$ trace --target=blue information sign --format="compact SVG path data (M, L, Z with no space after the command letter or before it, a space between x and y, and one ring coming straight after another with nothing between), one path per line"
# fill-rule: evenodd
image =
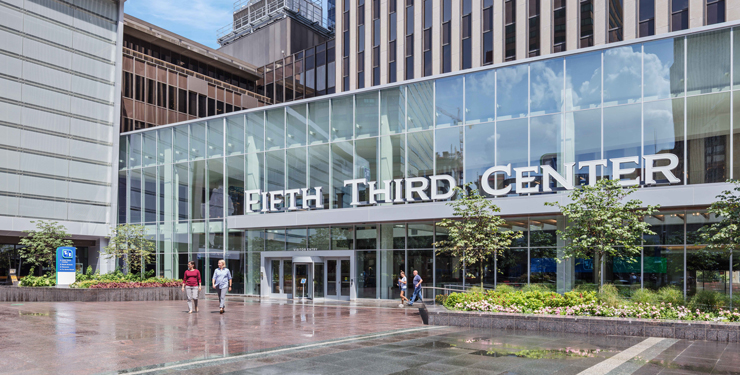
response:
M68 285L75 282L76 262L76 247L58 247L56 255L57 285Z

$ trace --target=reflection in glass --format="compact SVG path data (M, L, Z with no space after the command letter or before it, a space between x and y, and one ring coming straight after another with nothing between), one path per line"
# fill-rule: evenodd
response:
M547 165L551 167L563 176L566 176L564 164L569 162L573 162L573 153L565 150L565 143L562 125L562 115L553 115L532 117L530 121L530 150L531 148L530 162L530 166ZM545 182L549 186L551 190L558 190L563 187L551 178ZM537 175L537 184L543 184L541 171Z
M642 65L642 45L638 44L637 45L627 46L609 49L604 52L604 106L639 102L641 97Z
M370 137L378 135L379 123L378 124L379 104L378 92L373 91L367 93L357 94L355 97L355 116L356 138Z
M354 250L354 244L353 240L354 234L354 229L351 225L347 227L331 227L331 250Z
M401 87L381 91L380 128L380 134L382 135L395 134L404 132L405 128L405 87Z
M237 155L226 158L227 188L228 199L233 205L233 215L244 215L244 179L245 175L244 170L244 155Z
M368 181L376 181L376 188L382 188L385 186L382 181L379 181L377 177L378 167L378 138L372 138L370 139L363 139L355 141L355 178L364 178ZM358 202L369 202L369 193L367 185L359 185L359 193Z
M222 117L217 119L207 121L208 140L207 157L210 158L215 157L219 157L223 156L224 142L224 121Z
M729 177L729 167L728 163L730 156L729 131L730 127L730 93L706 95L687 98L687 137L688 141L686 161L688 169L688 184L723 182Z
M654 102L645 102L643 109L643 119L644 155L670 153L679 157L679 165L672 171L675 176L683 181L684 161L684 99L676 99ZM653 175L658 185L667 184L667 178L660 172ZM656 165L667 165L667 161L661 161Z
M328 227L308 227L308 248L314 248L318 250L331 250L331 229Z
M331 191L330 170L330 156L331 150L329 144L310 146L308 149L308 188L310 189L309 194L315 194L315 187L322 187L323 201L323 208L328 209L330 204L329 195ZM313 206L316 202L311 202Z
M345 186L343 181L353 179L353 141L331 143L333 180L331 186L332 192L330 196L331 200L332 208L347 208L351 207L350 203L352 199L351 194L351 186Z
M416 270L422 279L422 286L428 286L433 284L433 273L434 251L430 250L407 250L407 281L411 281L408 285L407 291L413 292L414 287L413 282L414 276L412 271ZM432 289L427 289L423 291L422 297L425 299L429 299L433 298L433 294Z
M434 97L433 80L411 84L407 86L407 102L408 115L407 130L410 131L430 129L433 125L434 121L433 117L434 111L433 107Z
M644 44L644 69L643 73L644 85L644 92L645 100L665 99L671 97L675 97L682 96L684 91L684 47L683 38L678 38L674 39L667 39L650 42Z
M607 159L627 157L637 157L637 163L622 163L620 169L636 168L634 172L629 174L624 174L620 177L623 180L639 178L641 175L640 169L641 163L640 159L641 155L641 104L605 108L603 113L604 123L603 127L604 137L603 141L604 145L604 158ZM613 164L609 161L604 171L604 176L613 178Z
M141 133L137 133L129 135L129 159L128 168L137 168L141 167L142 163L142 146Z
M496 103L497 119L507 119L525 117L528 112L528 64L523 64L497 70L496 87Z
M408 147L408 152L407 177L428 177L434 175L434 143L432 131L426 131L424 132L408 133L407 137ZM425 192L429 195L430 189Z
M288 251L294 251L294 249L298 249L307 248L307 228L287 228L286 231L286 247Z
M447 254L436 253L435 266L436 276L434 281L436 287L445 288L462 288L463 278L463 264L460 259ZM487 283L486 287L492 287L493 281ZM407 280L413 280L408 278L407 274ZM442 293L442 291L438 291L438 293ZM408 289L412 291L414 289Z
M469 74L465 76L465 122L469 124L494 121L495 117L495 98L494 94L495 90L495 70L488 70Z
M433 248L434 238L434 223L408 223L408 232L407 249L429 249Z
M206 182L206 165L205 161L195 161L190 163L190 172L191 180L190 178L191 206L191 220L202 220L206 218L206 189L207 191Z
M684 262L684 252L683 245L678 246L656 247L645 247L643 250L643 271L642 280L638 279L638 281L642 281L643 287L647 289L656 290L668 286L683 290Z
M188 160L189 150L189 146L188 125L181 125L174 128L174 162L183 162Z
M254 153L245 155L245 190L263 190L265 186L264 172L265 173L264 153ZM251 210L255 212L259 212L261 208L259 203L252 204Z
M556 231L558 227L558 220L563 220L561 216L547 216L545 217L530 217L529 222L530 246L535 247L553 247L557 246L557 235Z
M576 162L575 171L575 184L580 185L589 184L589 179L590 167L585 167L582 169L578 169L578 162L597 160L601 159L601 111L597 110L584 111L576 112L566 114L566 126L569 132L574 135L575 140L574 145L574 162ZM602 167L597 166L595 175L597 178L601 176Z
M448 78L437 79L435 85L435 105L436 127L454 126L463 123L463 76L456 76Z
M246 115L247 119L246 128L246 139L245 137L246 153L252 153L262 151L264 150L264 112L251 112Z
M684 211L672 212L668 211L666 212L659 212L645 217L644 221L650 225L650 229L656 234L643 236L643 243L646 245L683 245L684 241Z
M287 147L294 147L306 145L306 105L302 104L288 107L286 107L287 117L287 134L286 143Z
M563 71L563 59L551 59L530 64L530 115L536 115L560 112L563 110L563 86L564 82Z
M142 166L145 167L153 166L157 163L156 154L157 143L156 136L157 131L149 131L147 132L141 133L142 139Z
M267 183L266 190L269 191L277 191L285 189L285 150L279 150L275 151L266 152L265 155ZM274 206L277 209L282 209L285 205L285 201Z
M143 222L157 222L157 202L156 189L157 185L156 178L156 167L142 168L143 184L143 205L142 210L144 213L143 218Z
M306 151L307 151L305 147L295 148L286 150L286 176L287 184L286 189L299 189L307 187L307 164ZM295 196L297 202L295 202L297 208L302 208L302 199L300 194Z
M277 150L285 147L285 112L284 108L270 110L265 112L265 150Z
M337 98L331 100L331 141L344 140L352 139L353 135L353 97L349 94L348 96Z
M190 160L199 160L204 158L206 153L205 151L206 145L205 146L206 132L205 123L190 123Z
M508 285L516 288L520 288L525 285L526 285L528 280L527 249L506 249L497 256L497 285Z
M264 234L265 238L265 251L285 251L286 247L285 229L266 229Z
M728 308L729 304L725 295L729 294L730 287L729 260L729 253L724 251L719 251L709 250L702 246L687 246L686 265L686 296L692 296L699 292L706 294L712 293L719 296L720 303L722 308ZM716 308L721 306L706 306L706 308Z
M740 116L737 115L733 117L733 127L732 134L734 143L733 144L733 149L732 151L734 164L733 165L733 177L737 179L740 177ZM733 95L733 106L735 114L740 114L740 95Z
M471 125L467 126L465 133L465 157L466 163L465 182L473 182L472 187L478 190L480 195L486 195L482 188L480 180L483 173L492 166L497 165L495 161L495 152L496 128L494 122ZM495 186L495 179L493 175L489 179L489 186Z
M208 160L208 201L209 212L208 217L211 219L219 219L231 214L234 212L234 207L233 202L228 195L225 194L223 183L223 172L224 166L222 158L216 159Z
M406 228L405 224L381 224L380 233L380 249L405 249Z
M584 54L576 55L566 58L566 64L565 109L569 111L599 107L601 103L601 52L593 52Z
M436 130L435 149L435 174L440 175L444 174L452 176L458 186L463 183L463 159L464 127L456 127L454 128L440 129ZM445 181L438 181L439 186L433 187L445 192L455 187L450 185Z
M405 258L405 251L402 250L398 251L386 250L388 251L378 251L379 267L379 294L381 299L392 299L399 298L400 292L400 288L398 284L401 269L405 272L406 265ZM409 294L407 289L405 294ZM409 279L407 275L407 284Z
M226 155L235 155L244 153L245 147L244 139L245 135L245 128L244 123L245 119L244 115L234 115L226 118L226 143L225 148Z
M355 240L356 244L355 248L358 250L367 249L377 249L377 225L358 225L355 229Z
M730 89L730 29L716 31L690 35L687 38L687 95L724 91Z
M557 263L556 259L557 255L557 250L554 248L532 248L530 256L530 282L533 284L543 284L541 285L547 288L551 288L555 292L557 279Z
M524 167L528 166L528 123L527 119L516 119L518 120L502 121L496 123L496 141L497 145L496 150L496 165L504 165L511 164L512 171L511 175L506 176L502 173L496 175L497 188L501 189L508 185L512 187L511 191L509 195L516 195L515 178L514 168Z
M378 251L358 251L354 254L356 255L355 260L357 264L357 298L377 298L377 271L378 273L377 261Z
M378 184L383 181L404 178L406 165L405 146L405 134L386 136L379 138L378 175ZM392 199L388 196L387 200Z
M330 127L330 119L329 100L324 100L322 101L316 101L308 104L308 140L309 144L325 143L329 141Z

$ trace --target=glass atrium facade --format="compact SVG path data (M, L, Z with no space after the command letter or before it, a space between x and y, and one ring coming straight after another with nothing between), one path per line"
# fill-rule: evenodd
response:
M542 283L564 292L581 283L595 283L592 259L555 263L560 243L554 231L563 224L560 216L527 215L507 218L511 229L525 231L525 237L498 259L491 259L481 276L477 266L464 272L457 259L434 254L433 242L445 235L432 221L394 222L392 216L379 223L342 222L320 227L292 226L257 228L227 228L227 217L286 214L260 212L259 203L247 214L245 190L275 191L322 187L323 206L305 211L351 210L351 189L344 181L364 177L370 182L448 174L460 185L469 182L480 188L483 172L493 166L510 164L512 168L548 165L563 175L566 164L601 159L640 157L625 178L646 178L643 155L674 154L680 162L672 171L682 185L719 183L740 175L738 157L740 125L733 115L740 104L733 91L740 86L740 29L723 29L596 49L432 78L251 110L121 135L119 162L119 223L145 224L158 245L157 263L149 266L164 277L180 277L188 259L197 259L208 275L219 259L225 259L236 278L234 293L298 296L298 273L314 272L313 297L348 291L353 298L392 298L397 296L397 271L418 269L427 285L446 286L479 283L482 276L485 285ZM701 288L727 292L732 285L729 256L710 253L694 243L697 228L716 219L695 207L686 209L688 198L647 219L658 235L644 239L644 252L636 263L608 259L606 279L630 290L675 285L691 295ZM352 251L348 265L313 259L311 272L297 268L295 255L337 250ZM543 181L540 173L531 173L533 186L549 185L556 195L565 193L552 181ZM514 185L511 176L491 175L490 186ZM616 174L611 163L596 169L597 177L611 178ZM588 183L588 170L575 169L575 185ZM676 189L658 175L656 185L644 189ZM405 205L411 211L425 203L397 202L376 205ZM323 285L336 274L337 289ZM504 200L526 195L512 189ZM369 192L360 186L360 201L367 201Z

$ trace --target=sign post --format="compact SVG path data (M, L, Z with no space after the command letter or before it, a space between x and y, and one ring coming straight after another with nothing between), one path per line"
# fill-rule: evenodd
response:
M69 288L69 286L75 282L76 278L76 247L58 247L56 254L56 284L58 288Z

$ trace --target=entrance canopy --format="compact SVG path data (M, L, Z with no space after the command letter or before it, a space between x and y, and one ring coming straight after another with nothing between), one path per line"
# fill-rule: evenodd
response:
M319 263L323 262L323 261L322 257L316 256L299 255L296 255L292 256L292 262L295 263Z

